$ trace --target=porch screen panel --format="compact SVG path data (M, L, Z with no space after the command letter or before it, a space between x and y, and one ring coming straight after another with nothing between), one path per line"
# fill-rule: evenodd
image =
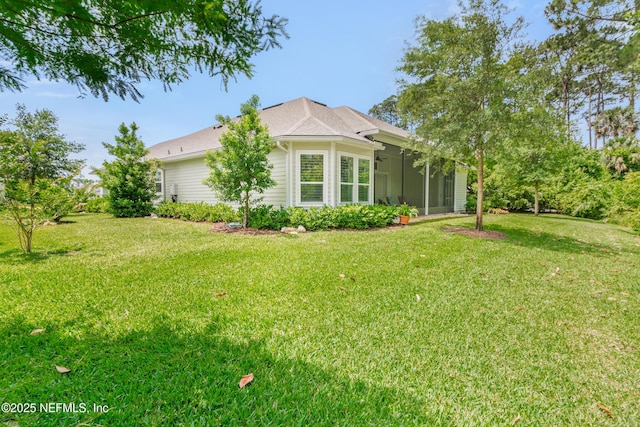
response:
M358 202L369 202L370 175L370 159L358 159Z
M324 154L300 154L300 192L301 202L306 203L324 203Z
M346 156L341 156L340 165L340 201L343 203L349 203L353 202L354 174L354 158Z

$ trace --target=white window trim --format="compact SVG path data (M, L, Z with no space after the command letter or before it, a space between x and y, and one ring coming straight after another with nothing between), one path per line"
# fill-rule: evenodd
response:
M164 201L165 193L165 187L164 176L165 178L164 170L160 168L158 168L154 177L154 184L160 184L160 191L156 193L156 197L161 197ZM160 175L160 180L157 179L158 175L159 173Z
M356 154L348 152L340 152L337 153L337 171L336 175L337 187L336 191L338 204L340 205L357 204L373 204L373 183L374 178L373 176L374 172L372 167L374 160L371 156ZM354 182L349 184L353 184L352 193L352 200L358 200L355 202L341 202L341 187L342 183L341 178L341 156L353 158L354 160ZM368 186L368 202L360 202L358 197L359 193L359 186L360 184L358 180L359 160L369 160L369 184L361 184Z
M327 205L328 197L328 183L329 177L328 172L329 150L296 150L296 197L297 205L302 207L323 206ZM301 175L301 155L318 154L323 155L323 202L301 202L301 185L302 183L300 179Z

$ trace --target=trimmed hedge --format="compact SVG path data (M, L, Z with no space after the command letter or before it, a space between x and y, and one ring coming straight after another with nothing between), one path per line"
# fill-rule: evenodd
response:
M254 228L279 230L283 227L297 227L301 225L310 231L333 229L364 229L382 227L392 224L399 215L399 206L369 205L348 205L346 206L332 207L328 206L320 208L314 207L307 209L299 207L285 208L275 208L271 206L260 206L251 210L249 217L249 226Z
M240 217L237 211L230 206L223 203L219 203L212 205L202 202L181 202L177 203L171 202L162 202L155 208L155 212L159 217L175 218L188 221L205 222L234 222L239 221Z
M299 207L286 208L282 207L276 208L270 205L261 205L249 210L248 227L262 229L279 230L283 227L297 227L301 225L310 231L333 229L364 229L385 227L393 223L399 215L400 206L370 205L350 205L335 207L314 207L307 209ZM155 212L158 216L200 222L235 222L240 221L242 210L236 211L231 206L221 203L213 205L202 202L195 203L185 202L162 202L156 207Z

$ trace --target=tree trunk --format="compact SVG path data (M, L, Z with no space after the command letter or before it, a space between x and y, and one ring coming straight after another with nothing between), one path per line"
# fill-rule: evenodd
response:
M249 205L249 201L250 195L248 191L245 195L244 200L243 224L243 228L246 229L248 225Z
M482 149L478 149L476 156L478 163L477 173L478 187L477 196L476 219L476 224L475 229L478 231L483 231L483 207L484 185L483 179L484 159Z
M534 199L535 197L534 204L534 215L537 216L539 215L539 184L540 183L536 182L534 187L535 189L535 194Z

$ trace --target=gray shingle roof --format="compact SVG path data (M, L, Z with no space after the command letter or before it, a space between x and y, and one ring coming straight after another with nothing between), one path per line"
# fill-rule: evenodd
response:
M365 143L373 143L359 133L381 131L402 138L408 138L409 134L403 130L345 106L332 108L304 97L263 109L260 113L262 123L267 125L273 139L297 137L341 137ZM225 126L215 125L185 136L159 143L151 147L149 157L168 160L174 158L193 155L220 147L219 137L226 130Z

